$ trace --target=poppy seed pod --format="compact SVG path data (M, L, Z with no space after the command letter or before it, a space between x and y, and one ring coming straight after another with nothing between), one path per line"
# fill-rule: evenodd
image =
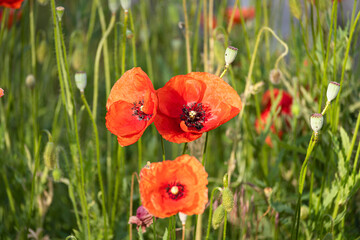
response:
M109 8L112 13L116 13L116 11L117 11L119 7L118 0L108 0L108 2Z
M229 212L233 209L234 205L234 198L233 194L229 188L227 187L223 189L222 194L222 204L227 212Z
M221 205L217 207L214 212L212 218L212 225L215 230L220 226L224 219L225 215L225 210L223 206L224 205Z
M179 212L179 215L178 213L181 222L183 226L184 225L185 225L187 217L187 215L181 212Z
M61 22L65 9L65 8L61 6L57 6L59 7L56 7L56 14L59 22Z
M282 74L280 70L278 69L274 69L270 71L270 75L269 78L271 83L275 85L279 84L280 82L280 81Z
M43 157L44 157L45 166L50 169L54 169L57 163L58 159L56 148L55 144L53 142L49 141L46 145L45 148Z
M335 99L338 94L338 93L340 89L340 84L336 82L330 82L327 89L327 98L328 102L330 102Z
M227 66L231 64L235 59L237 54L238 49L234 47L231 46L227 47L227 48L225 52L225 62Z
M120 0L120 3L122 7L125 11L129 10L131 5L131 0Z
M85 72L77 72L75 75L75 81L77 88L81 91L79 92L84 92L84 90L87 84L87 76Z
M33 89L35 85L36 82L35 79L34 75L30 74L26 77L25 82L27 87L31 89Z
M310 123L312 130L316 133L318 133L321 128L322 128L323 124L323 115L318 113L314 113L316 114L312 114L310 118Z

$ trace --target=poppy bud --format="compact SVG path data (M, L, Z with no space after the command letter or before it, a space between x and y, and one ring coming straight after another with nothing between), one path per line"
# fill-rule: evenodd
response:
M45 40L42 40L37 48L36 54L38 62L41 63L43 63L46 56L47 50L47 44Z
M227 212L229 212L233 209L234 205L234 198L233 194L229 188L227 187L223 189L222 194L222 204Z
M231 46L227 47L227 48L225 52L225 62L227 66L231 64L235 59L237 54L238 49L234 47Z
M53 170L52 173L52 174L54 181L58 182L60 180L61 176L61 174L62 174L60 169L58 168L57 168Z
M61 22L64 12L65 8L61 6L57 6L59 7L56 7L56 14L59 22Z
M44 6L45 5L48 3L48 0L37 0L37 1L39 4Z
M310 118L310 123L312 130L316 133L318 133L321 128L322 128L323 124L323 115L318 113L314 113L316 114L312 114Z
M185 225L187 217L187 215L181 212L179 212L179 217L182 224L183 225Z
M220 226L224 219L225 215L225 210L223 206L224 205L221 205L217 207L214 212L212 218L212 225L215 230Z
M44 157L45 166L49 169L54 169L57 163L58 159L56 148L55 144L53 142L49 141L46 145L45 148L43 157Z
M118 0L109 0L108 2L109 8L112 13L116 13L116 11L117 11L119 7Z
M274 69L270 71L270 75L269 78L271 83L275 85L279 84L280 82L280 81L282 74L280 70L278 69Z
M306 205L302 205L301 208L300 213L301 211L301 215L300 215L302 220L304 220L308 217L309 213L309 209Z
M87 84L87 76L85 72L77 72L75 75L75 81L77 88L81 91L79 92L84 92L84 90Z
M25 82L27 87L31 89L33 89L35 85L36 82L35 79L34 75L31 74L27 76Z
M129 10L131 5L131 0L120 0L120 3L122 7L125 11Z
M327 98L328 102L330 102L335 99L338 94L338 93L340 89L340 84L336 82L330 82L327 89Z

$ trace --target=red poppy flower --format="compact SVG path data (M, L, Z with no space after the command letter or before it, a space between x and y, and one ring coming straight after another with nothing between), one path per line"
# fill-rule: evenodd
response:
M108 130L117 136L118 141L121 146L127 146L136 142L142 135L145 130L154 120L157 111L158 103L157 97L151 81L146 74L139 68L134 68L129 70L116 82L111 90L106 106L107 110L106 119L106 126Z
M272 105L271 98L271 90L270 92L269 90L265 92L263 96L262 103L265 107L265 109L261 114L261 115L260 119L256 119L255 124L255 128L259 134L263 129L264 129L269 117L270 117L270 110ZM291 113L292 99L291 95L284 91L282 91L282 97L279 102L278 107L281 107L281 110L279 114L281 116L291 116ZM270 127L270 131L275 134L280 138L282 137L283 133L282 128L281 128L281 124L277 124L280 125L280 126L275 127L276 123L272 123ZM271 148L273 145L270 136L267 136L265 140L265 141ZM274 100L275 100L280 92L280 90L278 89L273 89L273 93ZM275 116L274 120L275 122L279 122L279 120Z
M281 99L278 105L278 107L281 107L281 113L284 114L291 115L292 97L290 94L285 91L282 90L282 95ZM272 99L271 94L274 94L273 95L273 99L275 100L280 92L281 92L281 90L277 89L273 89L272 93L271 92L270 90L266 91L263 96L262 101L262 105L265 106L265 110L270 109L272 105Z
M17 9L21 7L21 5L24 0L0 0L0 6L3 6L9 8L13 8Z
M237 93L233 88L220 78L212 74L200 72L195 72L185 75L175 76L166 83L165 86L157 91L159 102L158 113L154 122L157 129L164 139L177 143L189 142L194 140L200 138L203 133L214 129L228 121L237 115L240 111L242 106L240 98Z
M237 24L240 23L241 23L243 17L245 22L254 18L255 16L255 8L251 6L252 7L242 7L241 12L242 14L242 18L241 18L239 7L235 9L235 13L233 21L233 23ZM226 14L228 21L229 22L230 22L233 10L233 8L232 7L228 7L226 10Z
M140 173L140 184L139 182L141 201L144 207L153 215L160 218L165 218L181 212L187 215L199 214L203 213L205 206L208 201L208 190L206 186L208 183L207 178L208 174L206 173L205 169L196 158L188 155L182 155L171 161L167 161L155 163L151 163L149 167L143 168Z
M0 98L4 96L4 91L1 87L0 90Z
M15 23L19 22L21 18L22 14L22 13L21 9L20 11L13 10L15 9L10 9L8 17L7 27L9 30L12 26L14 22L15 19ZM0 22L3 21L3 10L0 10Z

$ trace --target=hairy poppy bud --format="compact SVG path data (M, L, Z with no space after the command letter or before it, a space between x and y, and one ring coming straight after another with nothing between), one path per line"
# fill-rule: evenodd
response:
M310 118L310 123L312 130L316 133L318 133L321 128L322 128L323 124L323 115L318 113L314 113L316 114L312 114Z
M118 0L109 0L108 2L109 8L112 13L116 13L116 11L117 11L119 7Z
M81 91L79 92L84 92L84 90L87 84L87 76L85 72L77 72L75 75L75 81L77 88Z
M181 212L179 212L179 217L182 224L183 225L185 225L187 217L187 215Z
M221 205L217 207L214 212L212 218L212 225L214 229L216 229L220 226L224 219L225 215L225 210L223 206L224 205Z
M338 93L340 89L340 84L336 82L330 82L327 89L327 100L330 102L335 99L338 94Z
M279 84L280 82L280 81L282 74L280 70L278 69L274 69L270 71L270 75L269 78L271 83L275 85Z
M41 63L43 63L46 56L47 50L47 44L45 40L42 40L37 48L36 54L38 62Z
M56 7L56 14L59 22L61 22L65 9L65 8L61 6L57 6L59 7Z
M223 189L222 194L222 204L227 212L229 212L233 209L234 205L234 196L230 189L227 187Z
M235 59L237 54L238 49L234 47L231 46L227 47L227 48L225 52L225 62L227 66L231 64Z
M58 168L57 168L53 170L52 173L52 174L54 181L58 182L60 180L61 176L61 174L62 174L60 169Z
M36 82L35 79L34 75L30 74L26 77L25 82L27 87L31 89L33 89L35 85Z
M45 166L50 169L54 169L57 163L58 159L56 148L55 144L53 142L49 141L46 145L45 148L43 157L44 157Z
M131 5L131 0L120 0L120 3L122 7L125 11L129 10Z

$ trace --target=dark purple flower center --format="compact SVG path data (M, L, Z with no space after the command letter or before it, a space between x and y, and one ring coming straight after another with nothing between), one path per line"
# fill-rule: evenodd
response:
M206 112L202 103L192 103L194 104L184 105L182 111L183 112L180 116L180 119L184 121L186 126L190 128L194 128L198 130L200 130L204 127L203 123L204 124L206 120Z
M133 105L135 105L131 108L133 111L133 116L137 116L138 118L138 120L144 120L146 121L152 118L153 114L147 114L143 112L143 110L144 100L140 100L142 101L134 102Z
M166 191L171 199L176 200L177 200L181 199L184 195L184 185L183 185L179 183L170 183L172 184L167 184Z

